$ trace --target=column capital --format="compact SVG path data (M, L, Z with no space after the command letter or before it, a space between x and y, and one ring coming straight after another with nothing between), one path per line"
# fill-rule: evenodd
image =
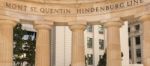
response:
M34 24L35 29L50 29L48 30L52 29L52 28L54 24L54 22L52 21L46 21L42 20L44 21L35 21Z
M5 19L0 19L0 25L13 25L11 26L15 27L17 23L17 21Z
M150 22L150 15L144 15L140 17L140 20L143 22Z
M73 30L85 30L86 28L87 22L83 21L79 21L77 22L69 22L68 24L70 29Z
M117 20L115 21L109 21L104 23L104 27L107 27L105 28L110 27L120 27L124 24L123 23L121 20Z

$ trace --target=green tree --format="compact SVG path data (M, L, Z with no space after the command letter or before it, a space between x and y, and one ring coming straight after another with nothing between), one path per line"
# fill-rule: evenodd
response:
M27 34L29 36L26 42L27 42L26 45L25 49L26 51L26 59L29 64L28 66L34 66L35 62L35 33L28 31ZM34 39L33 37L34 34Z
M28 66L34 66L35 58L35 39L34 37L33 39L33 34L35 38L35 35L34 32L27 31L22 29L22 25L21 24L17 24L17 25L14 29L14 35L13 33L14 37L14 51L13 49L14 55L14 61L16 65L14 66L22 66L23 62L26 61L28 62ZM24 36L28 36L26 35L30 36L25 39L24 40Z
M106 51L101 59L100 57L99 60L99 61L97 66L106 66L107 62L107 56ZM123 57L123 53L121 51L121 57Z
M25 37L24 36L25 32L26 31L21 29L22 25L21 24L17 24L17 25L14 29L14 35L13 33L14 37L13 39L14 41L14 51L13 49L14 57L14 61L16 65L17 66L21 66L23 62L23 59L20 57L23 55L23 51L22 47L25 42L25 40L21 38Z

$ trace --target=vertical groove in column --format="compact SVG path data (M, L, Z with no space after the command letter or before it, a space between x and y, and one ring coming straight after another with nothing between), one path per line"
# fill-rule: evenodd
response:
M12 25L8 25L4 24L5 25L0 26L1 30L0 33L1 31L0 35L1 33L1 38L0 42L1 40L0 47L0 51L1 49L0 54L0 65L3 66L12 66L13 64L13 26Z
M84 30L73 30L72 35L72 66L85 66L85 62L84 51Z
M143 60L144 66L150 66L150 29L149 31L150 25L150 21L148 22L143 22L143 47L142 45L143 49Z
M50 34L51 36L50 32L52 32L47 29L38 29L37 34L36 47L36 66L51 66L50 62L51 64L51 60L49 59L51 59L51 55L50 50L51 52L50 47L51 49L50 45L51 47L50 42Z
M121 53L120 40L120 32L119 27L109 26L107 29L108 33L107 31L107 40L108 38L107 42L108 46L107 44L107 66L121 66L122 65L121 62Z
M149 53L150 49L150 29L149 31L150 27L150 15L144 15L140 17L141 23L142 21L143 31L143 35L142 39L143 37L143 42L142 47L143 51L142 49L143 53L141 54L143 54L142 61L144 66L150 66L150 51Z

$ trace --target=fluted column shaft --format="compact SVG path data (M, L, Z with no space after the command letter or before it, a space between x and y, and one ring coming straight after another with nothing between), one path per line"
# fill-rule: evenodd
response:
M122 65L121 62L121 53L120 38L120 29L119 29L122 24L123 23L121 23L117 21L112 22L114 21L106 23L105 24L104 26L107 28L107 66L121 66Z
M143 62L144 66L150 66L150 15L145 15L141 17L140 20L142 21L143 29L143 47L142 45L143 51Z
M0 20L0 35L1 33L0 42L0 66L13 66L13 27L17 24L13 21L9 20Z
M51 42L50 44L51 37L50 39L51 35L51 32L52 26L51 22L50 24L48 23L43 23L45 24L38 22L36 24L35 22L35 27L37 31L36 44L36 55L35 62L35 66L51 66Z
M75 24L72 24L69 26L72 32L72 53L71 57L72 55L71 60L71 66L85 66L85 54L84 50L85 52L84 47L84 31L86 27L86 25L84 24L79 24L73 23Z

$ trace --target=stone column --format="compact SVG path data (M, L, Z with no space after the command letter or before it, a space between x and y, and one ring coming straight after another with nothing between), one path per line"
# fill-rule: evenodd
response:
M51 41L50 43L51 37L51 31L53 23L51 22L36 22L35 21L34 26L37 31L36 42L36 53L35 62L35 66L51 66Z
M81 23L77 22L73 22L68 24L70 25L69 28L71 29L72 33L72 53L71 57L72 55L71 60L71 66L85 66L85 57L84 42L84 31L86 27L86 22L79 22Z
M122 66L121 61L121 53L120 38L120 28L122 24L119 20L117 21L110 21L104 24L104 25L107 29L107 41L106 39L107 43L107 51L106 49L107 53L106 51L107 55L107 66Z
M150 66L150 15L145 15L141 17L140 20L142 21L143 29L143 47L142 45L143 53L143 62L144 66Z
M16 22L15 21L7 20L0 20L0 35L1 33L0 40L0 66L13 66L13 28L16 24Z

